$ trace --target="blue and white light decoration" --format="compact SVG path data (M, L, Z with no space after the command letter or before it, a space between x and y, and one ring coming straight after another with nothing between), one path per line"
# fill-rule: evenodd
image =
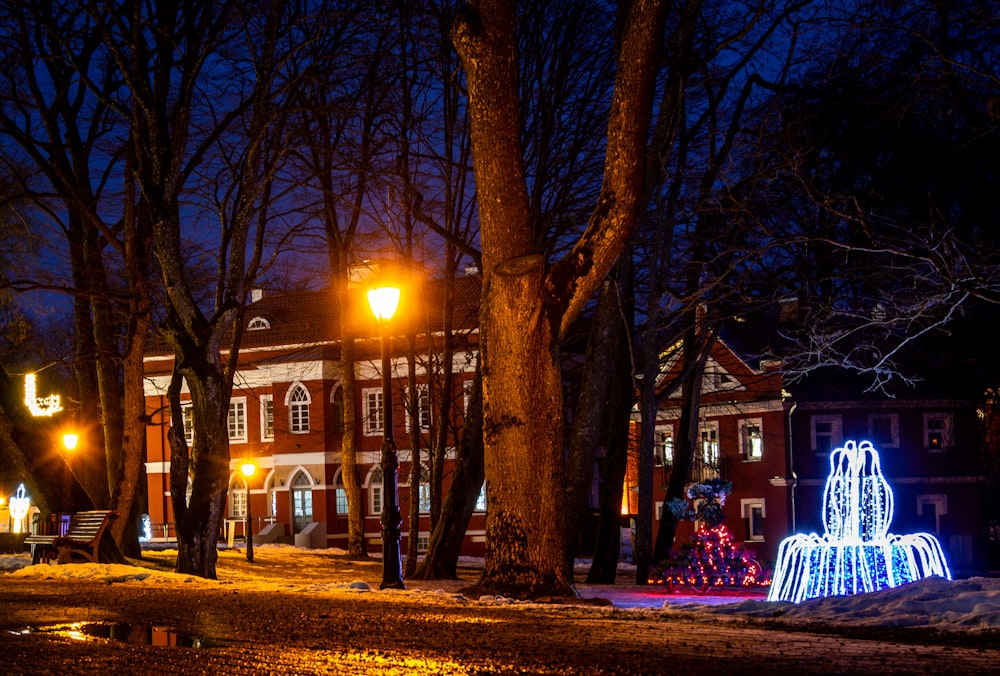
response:
M878 453L869 441L847 441L844 446L833 451L830 457L830 470L823 497L824 535L797 534L784 539L780 545L768 600L797 602L818 597L851 595L896 587L922 578L936 575L951 580L951 575L938 540L931 534L892 535L888 533L893 514L893 494L881 471Z

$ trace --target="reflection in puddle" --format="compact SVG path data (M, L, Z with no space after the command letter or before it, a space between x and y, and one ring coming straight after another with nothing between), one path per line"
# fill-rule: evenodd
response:
M52 635L75 640L85 641L97 639L104 639L136 645L145 645L171 647L211 648L225 645L224 641L181 631L170 627L127 623L89 622L72 623L28 628L15 633L24 634L41 634Z

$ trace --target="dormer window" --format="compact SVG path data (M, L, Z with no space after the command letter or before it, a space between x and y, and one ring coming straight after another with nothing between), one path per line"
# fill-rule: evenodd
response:
M257 317L252 318L248 324L247 329L252 331L255 330L260 330L269 329L270 325L268 321L262 317Z

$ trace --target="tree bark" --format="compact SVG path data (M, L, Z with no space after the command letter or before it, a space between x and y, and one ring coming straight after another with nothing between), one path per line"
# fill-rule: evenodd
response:
M452 27L452 37L467 75L472 144L480 214L484 285L481 319L484 396L484 437L487 496L486 557L483 574L473 591L521 596L576 595L566 563L563 512L563 421L559 339L603 279L627 242L638 215L644 167L634 159L643 154L650 121L656 56L663 33L665 3L641 0L631 4L625 18L609 121L604 185L587 229L567 255L549 268L533 237L519 132L515 4L498 0L485 0L463 6Z

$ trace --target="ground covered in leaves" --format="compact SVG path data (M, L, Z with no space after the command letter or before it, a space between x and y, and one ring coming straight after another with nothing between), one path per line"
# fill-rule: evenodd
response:
M460 569L461 581L408 581L406 590L377 591L382 569L380 561L353 561L331 550L270 557L263 547L251 565L238 550L220 554L218 582L173 575L173 552L150 552L132 568L76 564L0 573L0 647L6 672L22 674L196 674L361 674L365 673L502 674L821 673L994 673L1000 657L995 635L973 639L905 628L869 629L863 632L770 619L592 605L521 603L495 597L468 599L457 592L478 578L475 566ZM615 593L632 582L624 577Z

